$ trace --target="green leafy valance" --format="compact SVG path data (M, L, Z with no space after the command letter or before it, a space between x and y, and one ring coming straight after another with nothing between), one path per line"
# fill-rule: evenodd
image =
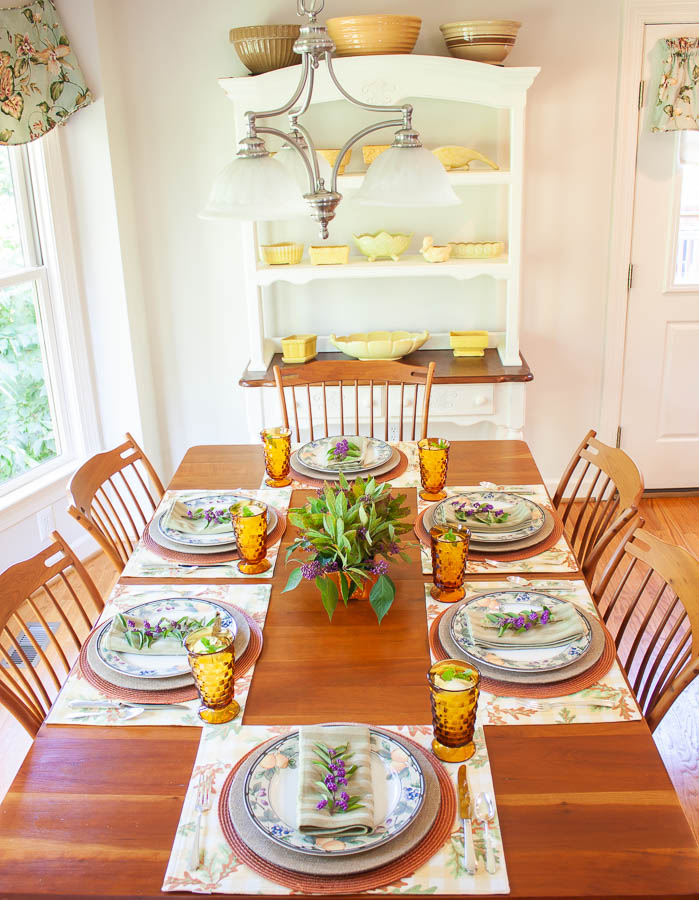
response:
M697 95L697 82L699 78L699 66L696 61L699 54L699 38L678 37L662 39L658 42L662 63L662 73L658 86L655 106L652 112L651 132L663 132L683 130L699 130L699 103Z
M91 102L92 98L58 17L53 0L35 0L35 2L19 7L0 9L0 144L22 144L42 136L81 107Z

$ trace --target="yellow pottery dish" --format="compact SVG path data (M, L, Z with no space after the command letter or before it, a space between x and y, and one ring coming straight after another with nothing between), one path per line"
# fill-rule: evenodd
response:
M362 147L362 154L364 162L367 167L380 155L385 151L389 149L391 145L367 145Z
M432 236L428 235L424 237L420 252L426 262L435 263L445 262L450 258L451 252L451 246L447 245L435 246Z
M353 235L360 252L372 262L378 259L391 259L396 262L408 246L414 234L405 234L399 233L393 234L383 231L373 234L367 234Z
M488 331L450 331L450 346L452 347L454 357L480 357L484 356L484 352L488 345L489 335Z
M230 30L230 40L243 64L255 75L301 63L301 57L292 50L300 31L300 25L293 25L263 25L238 27Z
M395 360L415 351L421 347L429 338L429 332L413 333L402 331L376 331L368 333L359 333L336 337L333 333L329 338L331 343L340 351L359 360Z
M393 54L408 54L413 50L421 28L421 18L412 16L390 15L361 15L331 18L326 21L328 32L336 47L336 56L351 56Z
M317 342L317 335L313 334L303 334L299 335L292 335L282 339L283 362L289 364L301 364L315 358L317 354L316 346Z
M484 163L496 171L500 167L493 161L474 149L456 145L447 145L441 147L435 148L432 152L440 161L447 170L458 169L470 169L470 163L476 160Z
M448 242L451 249L451 257L459 259L483 259L496 257L502 254L505 248L505 243L502 241L493 241L491 242Z
M318 148L316 152L322 155L331 167L334 167L335 163L340 152L340 148L334 149L322 149ZM352 148L350 148L344 155L338 169L338 174L343 174L352 154Z
M284 242L280 243L260 246L260 252L262 261L269 265L294 265L300 263L303 255L304 245L302 244Z
M336 265L347 264L349 260L349 251L350 249L348 245L309 245L309 252L310 260L312 265Z

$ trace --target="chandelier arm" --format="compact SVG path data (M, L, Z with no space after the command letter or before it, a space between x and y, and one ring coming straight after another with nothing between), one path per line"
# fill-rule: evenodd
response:
M308 146L309 155L310 159L310 163L313 169L315 185L318 186L320 182L320 174L315 146L311 136L308 130L298 122L294 122L293 126L304 138Z
M307 79L308 85L306 95L300 107L289 110L289 118L301 116L308 110L312 97L314 86L314 78L315 72L314 68L311 64L308 69L308 74ZM308 55L304 54L304 59L309 59Z
M413 109L412 105L408 104L400 105L376 105L367 103L360 100L351 95L341 84L336 75L333 68L333 56L331 52L327 50L325 57L329 73L332 81L340 93L353 104L370 111L381 112L393 112L403 114L403 121L401 124L405 127L410 127Z
M289 101L283 106L277 109L258 112L256 111L247 111L245 115L251 135L255 133L255 119L276 117L288 112L298 100L302 93L307 80L310 66L308 57L305 53L302 60L302 67L301 76L297 87Z
M330 190L334 193L337 189L337 179L340 166L346 152L359 140L369 134L387 127L399 127L403 125L403 120L387 120L366 127L355 134L347 141L338 154L333 170Z
M273 135L280 138L297 152L303 161L307 171L309 180L310 192L313 193L316 188L313 166L302 149L296 143L291 135L274 128L264 126L257 128L257 133L261 133Z

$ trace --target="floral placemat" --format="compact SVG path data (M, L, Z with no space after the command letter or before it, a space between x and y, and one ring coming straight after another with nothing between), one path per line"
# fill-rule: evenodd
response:
M165 559L144 546L143 540L140 540L122 572L122 578L158 578L171 577L196 579L200 581L207 578L242 578L269 579L273 576L281 540L268 548L267 558L271 564L271 568L255 576L241 574L238 568L237 561L214 565L206 565L206 556L202 555L202 565L185 565ZM240 493L275 507L279 511L286 513L290 503L292 488L275 489L264 487L260 489L234 489ZM217 491L208 489L204 490L166 491L153 518L158 517L175 497L181 500L208 495L217 495L224 492L228 493L233 489L228 488Z
M497 559L496 553L492 559L478 560L469 559L466 570L469 574L526 573L577 573L580 569L564 535L562 535L553 547L526 559L509 561ZM548 492L543 484L520 485L487 484L488 489L516 493L526 497L551 512L553 508ZM422 574L432 574L431 554L429 548L421 546ZM449 486L445 489L448 497L469 490L483 490L484 482L480 485ZM420 498L418 492L418 514L432 504Z
M291 726L244 726L237 731L226 726L205 726L184 803L163 885L163 891L187 891L199 893L262 894L290 894L290 890L255 873L237 858L224 837L218 818L217 807L221 788L230 770L252 748L273 737L289 733ZM474 840L478 865L476 876L468 876L463 867L463 843L461 821L457 814L450 838L432 858L412 875L394 884L367 893L416 894L509 894L509 885L496 811L490 834L496 862L496 872L491 875L485 869L485 846L482 826L473 823ZM467 764L472 797L483 791L495 796L483 729L478 727L475 734L476 753ZM200 842L202 865L192 872L189 864L190 846L196 819L195 804L198 781L202 777L211 779L212 807L202 818ZM432 726L381 726L412 739L428 750L432 739ZM392 768L399 773L406 764L399 750L392 753ZM279 754L270 754L270 772L277 766L289 765L290 761ZM444 764L456 789L457 764Z
M198 699L181 704L184 708L146 710L132 718L130 708L108 709L78 709L69 706L70 701L105 700L106 696L86 680L76 663L69 675L46 720L48 724L93 725L180 725L201 727L203 723L196 712L200 704ZM232 604L243 610L263 629L271 592L270 584L238 585L166 585L158 587L127 585L116 585L99 620L104 621L141 603L173 597L195 597L225 604ZM254 671L254 666L235 682L235 697L241 707L241 713L231 725L240 729L245 705ZM69 718L78 714L81 718Z
M501 697L482 690L479 698L477 719L480 725L535 724L561 724L629 721L643 718L616 659L609 672L594 685L567 696L545 698ZM591 616L600 619L594 603L583 580L542 580L531 580L525 585L514 585L509 581L465 582L466 598L494 591L518 589L542 591L574 603ZM435 618L446 609L448 605L435 601L430 594L431 584L425 584L425 600L428 631Z

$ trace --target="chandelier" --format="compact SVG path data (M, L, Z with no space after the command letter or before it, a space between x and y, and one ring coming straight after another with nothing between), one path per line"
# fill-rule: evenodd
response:
M297 86L289 100L277 109L246 113L247 135L240 141L236 158L221 171L213 184L207 205L201 214L205 218L232 218L242 220L264 220L293 218L308 212L318 222L321 239L328 239L328 224L334 217L342 196L337 189L338 171L346 152L367 135L384 128L397 128L392 145L375 159L367 171L356 197L357 202L364 205L399 207L448 206L460 203L439 160L422 146L418 133L412 126L413 107L409 104L390 106L368 104L352 96L341 84L333 68L334 44L325 26L316 20L324 5L324 0L297 0L297 15L307 17L293 48L301 57L301 75ZM315 72L324 58L329 76L340 94L354 105L366 110L396 116L365 127L351 136L339 152L333 170L317 153L310 133L299 121L312 102ZM270 154L261 135L272 135L284 141L277 160ZM259 122L288 115L289 132Z

